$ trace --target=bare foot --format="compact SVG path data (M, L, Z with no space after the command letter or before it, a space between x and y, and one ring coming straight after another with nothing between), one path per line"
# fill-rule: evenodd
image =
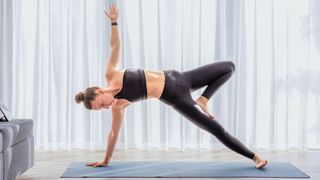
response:
M254 159L253 157L253 162L254 160L256 164L256 168L259 169L265 166L268 162L267 160L264 160L259 156L255 154Z
M196 102L207 115L209 118L214 119L214 116L210 113L209 112L207 108L207 105L205 101L203 101L202 97L201 99L202 95L197 101L196 99Z

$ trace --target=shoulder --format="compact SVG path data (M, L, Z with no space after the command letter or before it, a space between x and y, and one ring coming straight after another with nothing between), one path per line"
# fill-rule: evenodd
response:
M105 75L105 80L106 80L108 84L112 84L113 82L117 82L122 81L122 80L124 73L125 70L119 70L115 68L110 67L110 69L109 67Z
M125 99L118 99L114 104L112 107L112 111L118 111L123 110L128 106L133 103Z

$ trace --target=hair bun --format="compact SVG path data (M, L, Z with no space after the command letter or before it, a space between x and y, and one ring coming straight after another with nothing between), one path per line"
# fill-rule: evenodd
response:
M77 103L81 103L84 99L84 94L81 90L75 97L75 99Z

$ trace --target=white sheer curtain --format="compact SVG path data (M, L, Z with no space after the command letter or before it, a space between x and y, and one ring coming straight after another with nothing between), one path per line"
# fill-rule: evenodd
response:
M241 1L183 0L169 1L152 0L108 1L42 0L14 1L2 0L0 6L0 30L1 34L0 63L1 76L0 81L0 98L9 106L14 118L32 118L34 122L34 135L37 150L70 150L75 148L105 150L107 142L107 136L111 123L111 111L89 111L74 102L74 95L89 86L107 86L103 76L109 50L110 25L103 12L110 3L116 2L120 10L119 26L121 35L122 48L119 69L135 67L157 70L170 69L187 70L209 63L222 60L233 60L236 65L236 73L213 97L209 102L209 109L228 131L254 150L259 149L319 148L320 115L319 110L320 104L319 97L320 87L317 83L320 78L319 67L319 51L320 47L319 26L316 19L320 17L316 10L319 5L317 1L305 0L257 1L249 0ZM172 148L183 149L217 149L226 148L215 137L195 126L172 109L155 99L135 103L126 109L125 120L116 148L167 149ZM192 94L195 99L201 94L204 88Z
M235 86L232 90L234 96L229 106L232 110L234 127L236 135L244 140L251 148L263 148L273 150L281 149L286 150L293 149L304 150L320 147L320 86L319 82L320 78L320 30L320 14L318 10L320 6L320 1L316 0L247 0L243 1L218 1L218 22L217 33L216 58L230 58L235 60L238 70L235 79Z

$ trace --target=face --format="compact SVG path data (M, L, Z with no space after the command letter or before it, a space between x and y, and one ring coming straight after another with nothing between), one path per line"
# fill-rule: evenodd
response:
M95 110L109 109L111 106L112 108L112 106L115 101L115 99L111 93L107 93L102 91L103 90L98 90L97 93L97 95L94 101L92 101L91 106L92 104L92 109Z

